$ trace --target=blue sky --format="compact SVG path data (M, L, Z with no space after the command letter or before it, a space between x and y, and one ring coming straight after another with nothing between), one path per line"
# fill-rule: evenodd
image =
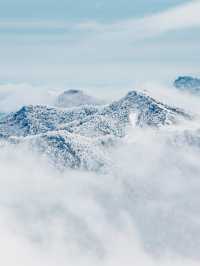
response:
M44 19L54 19L77 20L89 19L108 20L115 20L127 18L131 18L134 16L139 16L144 15L148 13L156 12L175 5L180 4L187 1L181 0L97 0L99 1L91 0L27 0L9 0L3 1L1 0L0 7L0 18L19 19L25 19L23 18L33 19L37 18Z
M79 87L86 86L131 86L140 81L173 79L177 74L190 74L199 75L199 61L200 21L199 17L200 9L199 1L169 0L101 0L97 1L87 0L48 0L28 0L10 0L0 2L0 82L19 82L40 83L53 85Z

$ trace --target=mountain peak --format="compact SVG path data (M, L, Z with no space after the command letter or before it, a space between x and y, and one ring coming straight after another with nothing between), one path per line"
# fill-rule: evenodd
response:
M36 148L40 152L50 156L53 162L60 163L65 166L74 167L84 167L88 169L95 169L90 166L94 161L95 168L99 168L101 165L105 165L104 160L104 149L107 143L116 141L126 135L128 126L132 125L131 120L131 115L134 114L135 118L135 126L142 127L160 127L166 125L174 124L185 118L189 118L189 116L179 109L170 107L157 101L144 93L133 90L128 92L126 96L110 104L101 106L84 105L84 106L63 109L52 107L39 105L33 106L25 106L16 112L4 116L0 121L0 137L5 139L10 140L14 137L15 143L17 138L21 142L24 140L31 143L31 147ZM79 92L68 92L70 94L79 94Z
M69 89L60 94L57 98L55 102L55 106L65 108L80 106L87 105L99 105L103 104L103 101L100 100L85 93L81 90L73 89Z
M183 91L187 91L191 93L200 93L200 78L197 78L189 76L181 76L177 78L174 82L174 87Z
M118 101L111 104L110 107L115 113L120 114L123 119L129 119L129 116L132 112L137 114L137 126L155 126L157 127L163 125L167 125L173 123L178 119L183 118L189 118L189 115L180 109L171 107L158 101L154 99L142 92L140 92L133 90L129 92L128 91L127 95Z

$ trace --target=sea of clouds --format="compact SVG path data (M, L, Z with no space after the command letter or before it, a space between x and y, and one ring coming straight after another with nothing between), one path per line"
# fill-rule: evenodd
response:
M0 148L0 238L1 262L3 266L19 265L23 266L32 265L44 266L67 265L73 266L92 265L114 266L129 265L145 266L192 265L199 265L200 255L200 178L199 147L191 146L184 142L175 146L172 140L175 134L179 134L185 130L198 128L199 121L197 117L194 122L180 125L176 127L169 127L158 130L136 128L134 124L129 128L127 136L115 147L109 152L113 163L112 169L107 174L93 173L81 170L73 170L67 169L61 173L52 166L41 156L35 154L23 147L5 146ZM39 88L25 85L0 85L0 112L4 113L16 110L24 104L52 104L55 97L60 89ZM184 108L198 116L199 111L198 96L178 92L173 88L153 83L140 85L147 92L154 97L169 104ZM111 89L108 96L114 98L127 92L122 90L118 93Z

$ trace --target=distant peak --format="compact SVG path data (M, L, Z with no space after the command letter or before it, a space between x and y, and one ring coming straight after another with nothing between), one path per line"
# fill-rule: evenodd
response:
M63 94L73 94L71 95L76 94L80 94L84 93L80 90L74 89L71 89L64 91Z
M181 76L177 78L174 82L174 87L178 89L180 89L184 91L187 91L193 93L200 93L200 78L198 78L190 76Z
M100 100L83 92L82 90L74 89L69 89L71 90L67 90L60 94L56 100L55 105L55 106L59 107L63 107L63 108L80 106L87 105L99 105L103 104L103 101Z

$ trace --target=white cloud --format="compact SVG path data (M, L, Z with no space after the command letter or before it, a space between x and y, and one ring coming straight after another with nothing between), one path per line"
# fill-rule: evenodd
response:
M198 34L189 35L193 37L181 40L178 35L172 37L167 35L166 39L164 33L181 30L187 34L192 29L200 27L200 1L193 0L181 5L161 12L148 15L142 18L135 18L128 20L123 20L112 23L100 23L93 21L70 23L66 21L31 20L23 21L4 21L0 20L0 30L10 34L1 34L0 43L0 79L6 82L12 80L22 83L27 82L40 82L62 86L65 85L69 86L82 87L97 86L132 87L137 81L173 79L178 75L183 74L199 75L198 45L199 39ZM164 38L159 39L154 37L160 36L163 33ZM29 36L20 36L27 32Z
M200 182L198 178L200 172L199 157L195 150L191 149L186 150L186 145L176 148L169 145L168 140L170 132L138 130L134 129L129 136L134 139L130 143L123 142L111 152L111 157L119 169L114 167L111 175L100 175L88 173L81 171L76 172L68 170L62 173L57 172L47 165L41 156L36 156L22 147L14 147L6 146L0 149L0 243L0 248L5 251L1 254L2 264L6 266L17 265L47 265L51 266L60 265L70 265L74 266L87 265L119 266L124 265L154 266L185 265L199 265L199 238L200 234L199 225L200 216L199 211L199 192ZM193 256L197 258L196 264L188 259ZM192 106L194 100L190 97ZM144 251L144 246L149 252ZM159 254L159 259L154 255Z
M129 34L130 39L138 39L152 36L167 32L169 31L185 29L196 27L200 27L200 0L193 0L184 4L171 8L167 10L140 18L135 18L127 20L122 20L117 22L111 23L99 23L95 21L89 21L77 23L71 23L64 21L54 20L56 21L40 20L32 20L6 21L0 20L0 29L23 29L27 30L38 29L54 30L65 29L67 33L69 29L73 32L80 32L91 35L95 34L95 33L101 36L105 34L110 35L113 39L113 35L121 36L121 34Z
M94 31L100 35L106 35L106 38L113 40L116 38L128 37L132 40L136 40L154 36L171 31L178 30L184 30L184 29L200 27L200 15L199 17L200 9L200 1L194 0L184 4L180 5L174 8L169 9L165 11L146 16L142 18L132 19L128 20L120 21L116 23L109 24L87 23L83 24L80 26L82 29Z
M170 9L164 12L159 13L151 16L146 17L140 20L130 22L129 26L133 26L133 29L136 25L136 28L141 29L145 35L150 36L148 35L153 35L167 32L169 31L186 29L196 27L200 27L200 15L199 17L200 9L200 1L195 0L183 5L181 5L175 8Z
M12 20L1 20L0 23L0 29L8 30L19 29L23 30L40 29L55 29L53 30L60 29L65 29L69 24L63 21L59 21L43 20L16 20L18 21Z

